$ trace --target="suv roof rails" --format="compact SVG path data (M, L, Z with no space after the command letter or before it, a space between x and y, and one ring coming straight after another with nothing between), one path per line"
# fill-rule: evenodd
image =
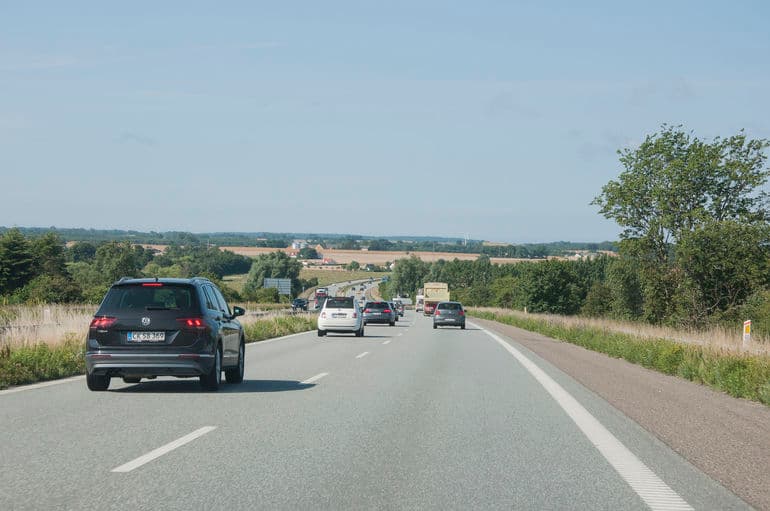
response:
M118 282L122 282L127 280L131 280L135 278L134 277L128 276L122 276L118 281Z

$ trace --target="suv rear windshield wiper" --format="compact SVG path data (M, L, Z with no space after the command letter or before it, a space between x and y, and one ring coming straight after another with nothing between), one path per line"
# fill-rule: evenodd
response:
M144 308L147 310L179 310L179 307L175 307L157 306L153 306L149 305Z

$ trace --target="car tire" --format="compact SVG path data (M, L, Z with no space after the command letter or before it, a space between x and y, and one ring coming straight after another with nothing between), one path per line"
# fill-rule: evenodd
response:
M389 326L395 326L395 321L391 322L389 322Z
M110 376L106 375L87 374L86 376L87 386L89 390L94 391L106 391L109 386L111 378Z
M123 377L123 382L127 384L135 384L140 383L141 379L140 377Z
M461 328L463 330L466 328L464 323L463 325L462 323Z
M242 339L239 348L239 356L238 363L237 367L225 370L225 375L227 383L232 384L238 384L242 382L244 378L245 350L245 344Z
M208 374L200 376L200 383L203 388L210 391L218 391L221 381L221 374L222 370L221 365L222 357L221 346L218 344L215 352L214 363Z
M437 326L434 322L433 327L433 329L437 329Z
M326 335L326 331L322 330L319 329L317 332L318 337L322 337Z

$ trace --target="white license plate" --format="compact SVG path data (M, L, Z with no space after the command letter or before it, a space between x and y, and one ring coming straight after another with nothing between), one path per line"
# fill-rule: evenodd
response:
M143 332L128 332L127 337L128 342L160 342L165 341L165 332L141 331Z
M343 313L335 313L331 315L333 316L331 317L336 318L346 318L347 316L347 314Z

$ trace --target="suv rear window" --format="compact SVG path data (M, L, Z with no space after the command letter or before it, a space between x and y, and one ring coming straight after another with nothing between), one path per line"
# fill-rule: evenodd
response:
M383 309L390 308L390 306L385 302L367 302L365 306L366 308L373 309Z
M110 289L100 308L99 314L106 314L118 312L141 310L174 310L189 311L196 310L194 289L190 286L184 285L165 284L155 285L132 284L115 286Z
M461 304L459 303L442 303L438 305L438 308L442 310L461 310L462 308Z
M326 299L325 308L354 308L354 302L352 297L338 297Z

